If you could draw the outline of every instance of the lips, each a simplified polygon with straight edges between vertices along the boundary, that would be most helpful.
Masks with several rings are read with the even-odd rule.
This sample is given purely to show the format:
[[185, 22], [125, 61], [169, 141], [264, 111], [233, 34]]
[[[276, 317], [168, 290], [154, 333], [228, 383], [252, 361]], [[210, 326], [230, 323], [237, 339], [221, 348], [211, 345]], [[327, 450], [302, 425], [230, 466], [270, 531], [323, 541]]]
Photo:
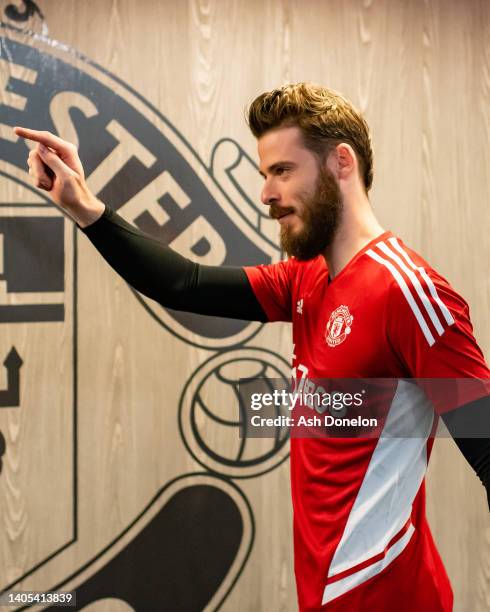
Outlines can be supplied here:
[[288, 213], [285, 213], [279, 217], [277, 217], [278, 221], [282, 224], [282, 223], [287, 222], [285, 221], [293, 215], [292, 211]]
[[290, 209], [286, 210], [271, 209], [270, 212], [270, 216], [274, 219], [281, 221], [280, 220], [292, 214], [293, 214], [294, 211]]

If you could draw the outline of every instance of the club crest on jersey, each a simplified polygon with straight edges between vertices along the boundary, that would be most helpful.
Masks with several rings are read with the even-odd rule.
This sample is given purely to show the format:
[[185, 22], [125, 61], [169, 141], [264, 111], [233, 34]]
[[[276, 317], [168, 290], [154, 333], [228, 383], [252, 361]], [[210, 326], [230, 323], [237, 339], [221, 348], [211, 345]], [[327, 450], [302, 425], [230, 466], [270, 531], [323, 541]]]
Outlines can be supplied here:
[[342, 343], [350, 333], [353, 320], [353, 316], [351, 315], [347, 306], [341, 305], [332, 312], [326, 327], [325, 340], [330, 347], [334, 347]]

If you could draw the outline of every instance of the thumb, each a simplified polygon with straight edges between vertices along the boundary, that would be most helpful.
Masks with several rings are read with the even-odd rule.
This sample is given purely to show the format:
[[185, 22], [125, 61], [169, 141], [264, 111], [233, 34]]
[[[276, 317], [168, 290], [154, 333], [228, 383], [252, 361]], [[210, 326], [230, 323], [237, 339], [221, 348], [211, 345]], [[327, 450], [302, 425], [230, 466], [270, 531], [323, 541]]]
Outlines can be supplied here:
[[57, 177], [73, 176], [73, 171], [62, 161], [58, 155], [44, 145], [40, 143], [37, 148], [39, 156], [43, 162]]

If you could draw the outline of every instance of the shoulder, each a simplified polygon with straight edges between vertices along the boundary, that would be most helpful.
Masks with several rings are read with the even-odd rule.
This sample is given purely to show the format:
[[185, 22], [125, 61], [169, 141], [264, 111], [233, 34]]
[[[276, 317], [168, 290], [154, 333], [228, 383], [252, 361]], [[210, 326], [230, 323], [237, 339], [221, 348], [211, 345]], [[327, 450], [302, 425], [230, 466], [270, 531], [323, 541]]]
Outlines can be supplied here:
[[310, 260], [302, 261], [297, 259], [293, 256], [287, 259], [271, 265], [259, 265], [254, 268], [259, 271], [273, 274], [280, 277], [292, 287], [305, 284], [314, 284], [320, 278], [328, 276], [328, 270], [324, 257], [320, 255]]
[[316, 278], [323, 275], [328, 275], [328, 268], [325, 259], [321, 254], [312, 259], [304, 261], [298, 260], [294, 257], [289, 258], [288, 263], [290, 267], [291, 274], [297, 279], [295, 280], [310, 278]]
[[455, 319], [461, 315], [468, 317], [468, 305], [444, 277], [440, 274], [422, 257], [415, 251], [405, 245], [401, 239], [395, 236], [391, 236], [376, 245], [367, 254], [378, 264], [379, 272], [385, 280], [389, 317], [398, 319], [405, 325], [416, 324], [431, 346], [444, 332], [447, 328], [455, 323]]

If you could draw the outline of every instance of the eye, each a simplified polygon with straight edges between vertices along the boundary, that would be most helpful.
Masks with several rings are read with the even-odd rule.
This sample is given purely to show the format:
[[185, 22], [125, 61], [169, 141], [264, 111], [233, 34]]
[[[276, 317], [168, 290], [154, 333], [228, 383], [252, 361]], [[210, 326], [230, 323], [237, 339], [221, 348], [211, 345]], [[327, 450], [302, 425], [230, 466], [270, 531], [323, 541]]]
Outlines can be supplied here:
[[277, 176], [281, 176], [283, 174], [287, 171], [287, 168], [285, 167], [277, 167], [275, 173]]

